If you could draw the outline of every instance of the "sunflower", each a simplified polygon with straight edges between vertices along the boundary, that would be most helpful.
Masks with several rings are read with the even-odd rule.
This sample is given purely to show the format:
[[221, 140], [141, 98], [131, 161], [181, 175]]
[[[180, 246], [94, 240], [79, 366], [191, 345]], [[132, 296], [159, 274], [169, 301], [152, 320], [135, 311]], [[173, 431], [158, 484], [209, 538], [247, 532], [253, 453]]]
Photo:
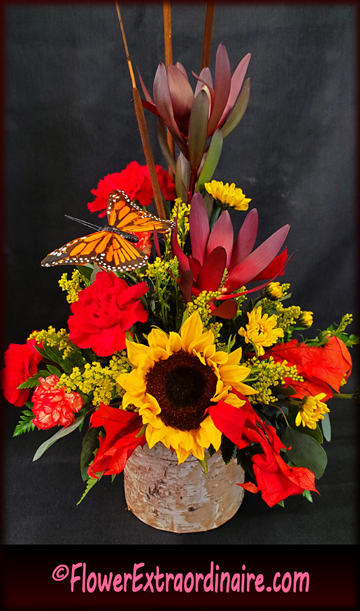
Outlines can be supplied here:
[[131, 373], [121, 375], [116, 379], [126, 392], [123, 398], [123, 408], [133, 405], [137, 408], [146, 427], [146, 439], [150, 448], [160, 441], [167, 447], [176, 450], [179, 464], [184, 462], [191, 453], [200, 460], [204, 460], [204, 450], [212, 444], [216, 451], [221, 447], [221, 433], [215, 426], [206, 409], [221, 400], [239, 408], [244, 402], [231, 390], [236, 390], [244, 395], [255, 394], [255, 390], [242, 382], [251, 373], [249, 368], [239, 364], [242, 354], [241, 348], [229, 354], [225, 352], [216, 350], [212, 331], [203, 331], [203, 326], [197, 310], [184, 323], [179, 334], [175, 332], [166, 333], [158, 329], [153, 329], [148, 336], [148, 346], [126, 340], [128, 357], [134, 368]]

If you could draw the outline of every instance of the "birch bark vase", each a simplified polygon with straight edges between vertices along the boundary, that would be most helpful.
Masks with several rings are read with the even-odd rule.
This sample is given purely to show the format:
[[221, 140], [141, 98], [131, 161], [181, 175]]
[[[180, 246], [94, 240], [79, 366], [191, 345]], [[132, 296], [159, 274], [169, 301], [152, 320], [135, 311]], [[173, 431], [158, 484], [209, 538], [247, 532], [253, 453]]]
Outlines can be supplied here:
[[158, 443], [150, 450], [147, 444], [142, 449], [139, 445], [127, 461], [124, 473], [125, 496], [128, 508], [140, 520], [157, 529], [179, 533], [201, 532], [217, 528], [232, 518], [239, 508], [243, 500], [244, 490], [235, 484], [244, 482], [244, 470], [233, 460], [226, 466], [219, 452], [210, 457], [207, 453], [208, 473], [204, 474], [202, 466], [191, 454], [184, 463], [178, 465], [176, 454], [172, 454], [162, 443]]

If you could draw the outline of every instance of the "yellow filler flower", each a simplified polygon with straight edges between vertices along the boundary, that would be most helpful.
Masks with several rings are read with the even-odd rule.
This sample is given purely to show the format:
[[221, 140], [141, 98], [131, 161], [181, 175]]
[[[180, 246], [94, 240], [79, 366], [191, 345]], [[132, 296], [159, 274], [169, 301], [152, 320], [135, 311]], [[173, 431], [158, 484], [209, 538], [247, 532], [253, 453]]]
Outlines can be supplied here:
[[260, 306], [248, 313], [247, 312], [249, 321], [245, 330], [242, 326], [237, 333], [245, 338], [245, 343], [253, 343], [257, 349], [258, 356], [262, 356], [265, 352], [264, 347], [269, 347], [276, 343], [277, 339], [284, 336], [283, 329], [276, 328], [277, 320], [277, 316], [273, 315], [269, 317], [267, 313], [262, 316], [262, 306]]
[[242, 354], [241, 347], [230, 354], [216, 350], [212, 331], [203, 332], [203, 327], [199, 313], [195, 311], [184, 323], [179, 334], [175, 332], [166, 333], [158, 329], [153, 329], [148, 336], [148, 346], [126, 340], [129, 361], [135, 366], [131, 373], [121, 375], [116, 379], [126, 392], [123, 398], [123, 409], [132, 404], [137, 408], [146, 427], [146, 439], [150, 449], [160, 441], [167, 447], [176, 450], [179, 463], [183, 463], [191, 453], [200, 460], [204, 459], [204, 450], [212, 444], [216, 451], [221, 447], [221, 433], [215, 426], [210, 416], [205, 411], [211, 404], [222, 400], [236, 407], [245, 404], [231, 391], [234, 389], [245, 395], [257, 393], [254, 389], [242, 382], [249, 375], [250, 369], [239, 364]]
[[209, 183], [205, 183], [206, 190], [212, 195], [214, 199], [221, 203], [222, 207], [227, 208], [232, 208], [238, 210], [248, 210], [248, 205], [251, 200], [250, 198], [246, 198], [241, 189], [236, 187], [234, 182], [230, 186], [227, 182], [224, 186], [223, 182], [214, 180]]
[[295, 425], [298, 426], [302, 425], [307, 427], [311, 429], [316, 429], [317, 423], [320, 419], [324, 419], [324, 414], [330, 411], [326, 404], [321, 401], [326, 397], [326, 393], [321, 393], [315, 396], [307, 396], [302, 400], [300, 409], [296, 417], [295, 421]]

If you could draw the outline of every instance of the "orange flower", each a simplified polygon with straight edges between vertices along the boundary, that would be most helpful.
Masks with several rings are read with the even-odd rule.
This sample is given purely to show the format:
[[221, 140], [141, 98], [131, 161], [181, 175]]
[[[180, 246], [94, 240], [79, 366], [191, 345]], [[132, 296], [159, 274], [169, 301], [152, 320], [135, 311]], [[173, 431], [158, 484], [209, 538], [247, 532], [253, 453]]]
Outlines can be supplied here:
[[74, 392], [66, 393], [64, 388], [55, 388], [60, 379], [55, 375], [49, 375], [46, 379], [39, 377], [40, 386], [36, 387], [32, 397], [34, 418], [33, 423], [38, 429], [48, 429], [58, 425], [62, 425], [66, 428], [74, 422], [74, 412], [79, 412], [83, 404], [80, 394]]

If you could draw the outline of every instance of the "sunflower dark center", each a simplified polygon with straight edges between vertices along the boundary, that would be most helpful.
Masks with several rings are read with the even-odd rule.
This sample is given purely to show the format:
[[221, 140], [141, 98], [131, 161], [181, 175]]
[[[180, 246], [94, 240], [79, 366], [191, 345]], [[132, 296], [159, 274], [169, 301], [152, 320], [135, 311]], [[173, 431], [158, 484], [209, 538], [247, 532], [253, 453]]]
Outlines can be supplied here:
[[180, 430], [190, 430], [198, 428], [205, 416], [205, 409], [209, 407], [211, 398], [215, 395], [217, 378], [211, 368], [202, 364], [196, 356], [184, 351], [179, 351], [165, 360], [157, 361], [146, 377], [146, 391], [157, 399], [161, 409], [160, 417], [164, 424]]

